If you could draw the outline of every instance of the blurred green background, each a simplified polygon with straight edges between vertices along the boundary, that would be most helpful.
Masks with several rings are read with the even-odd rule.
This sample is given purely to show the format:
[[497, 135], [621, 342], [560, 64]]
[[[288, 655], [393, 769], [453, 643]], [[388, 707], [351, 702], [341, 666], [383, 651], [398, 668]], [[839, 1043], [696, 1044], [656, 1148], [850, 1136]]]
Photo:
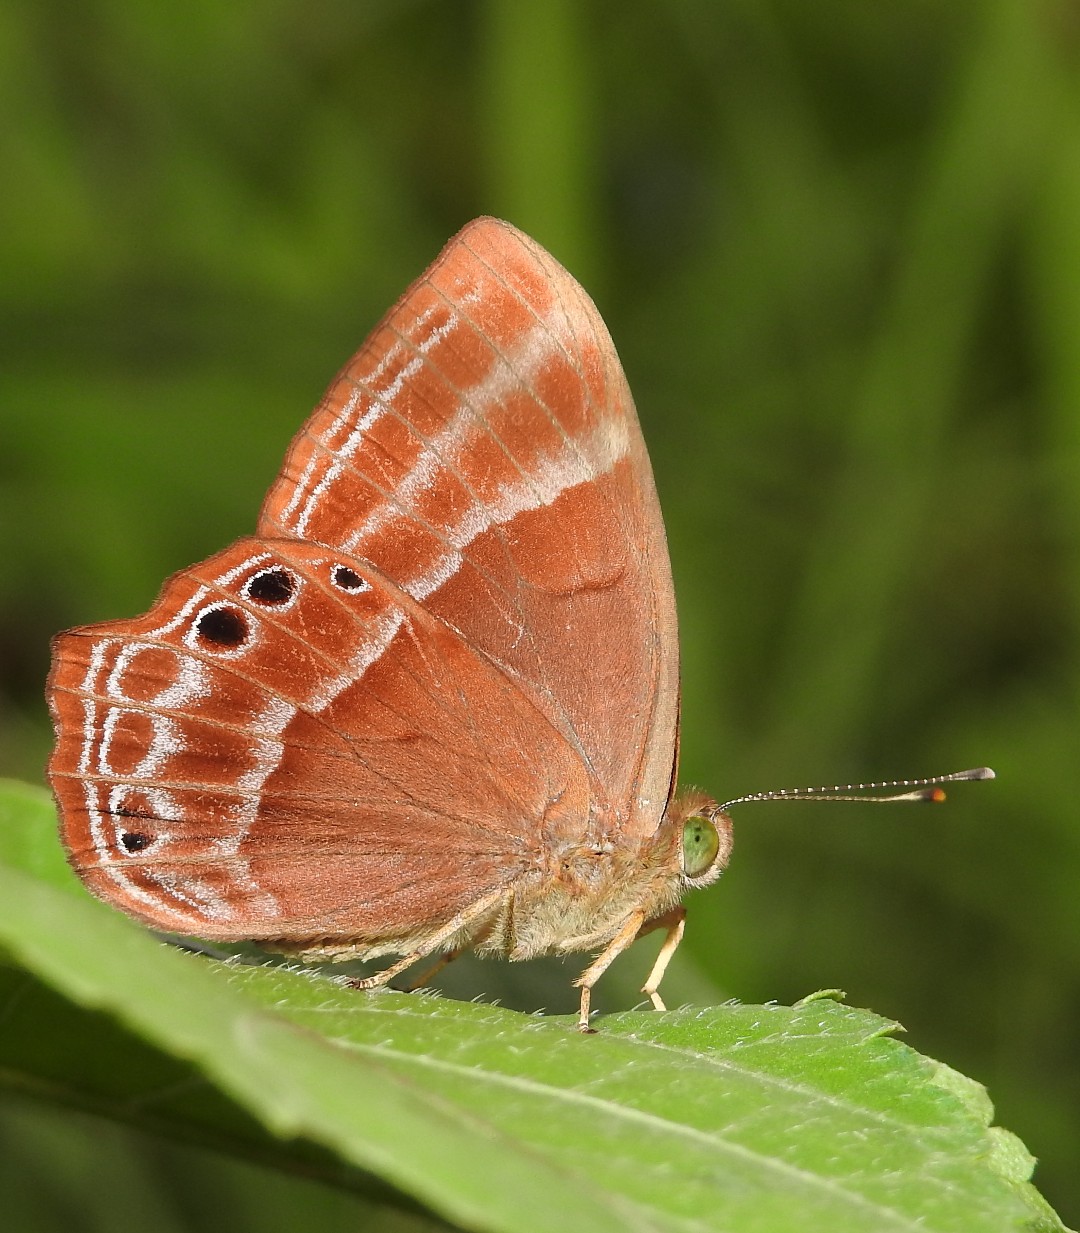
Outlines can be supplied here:
[[[587, 285], [608, 321], [636, 396], [668, 522], [684, 642], [683, 778], [726, 798], [752, 790], [995, 766], [998, 783], [957, 788], [944, 808], [749, 805], [736, 812], [736, 859], [719, 887], [692, 900], [687, 940], [665, 989], [688, 998], [792, 999], [829, 985], [905, 1025], [912, 1044], [987, 1083], [1003, 1122], [1041, 1158], [1035, 1179], [1068, 1224], [1080, 1220], [1080, 826], [1076, 825], [1080, 567], [1080, 11], [1075, 1], [766, 0], [487, 0], [201, 0], [165, 7], [120, 0], [8, 0], [0, 12], [0, 509], [6, 565], [0, 573], [0, 773], [39, 781], [51, 738], [41, 692], [54, 630], [145, 610], [165, 576], [248, 532], [287, 443], [329, 379], [387, 306], [470, 216], [498, 213], [537, 236]], [[5, 1097], [0, 1117], [0, 1184], [27, 1229], [115, 1228], [122, 1217], [156, 1228], [367, 1228], [359, 1202]], [[454, 979], [517, 1006], [560, 1006], [566, 980], [490, 963]], [[648, 957], [630, 955], [600, 1005], [632, 1006]]]

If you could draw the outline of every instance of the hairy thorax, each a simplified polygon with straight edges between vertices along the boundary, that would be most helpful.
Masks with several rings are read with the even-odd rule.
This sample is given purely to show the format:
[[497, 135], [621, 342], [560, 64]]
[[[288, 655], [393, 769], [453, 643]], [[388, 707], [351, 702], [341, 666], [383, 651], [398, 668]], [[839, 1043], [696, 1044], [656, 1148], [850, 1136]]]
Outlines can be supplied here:
[[478, 952], [522, 960], [545, 954], [574, 952], [599, 947], [612, 938], [636, 910], [643, 909], [646, 920], [669, 909], [680, 900], [684, 887], [674, 838], [663, 826], [655, 837], [632, 844], [603, 842], [569, 845], [551, 854], [544, 867], [524, 874], [513, 884], [506, 899], [473, 942]]

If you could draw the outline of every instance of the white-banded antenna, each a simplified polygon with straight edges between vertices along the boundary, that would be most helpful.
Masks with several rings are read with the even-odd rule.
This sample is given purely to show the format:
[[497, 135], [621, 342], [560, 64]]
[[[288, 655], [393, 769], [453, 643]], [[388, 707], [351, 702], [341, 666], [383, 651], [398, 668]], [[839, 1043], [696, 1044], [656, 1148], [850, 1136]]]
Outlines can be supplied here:
[[749, 794], [730, 800], [719, 807], [724, 814], [729, 808], [745, 803], [783, 800], [814, 801], [833, 801], [892, 802], [919, 801], [941, 802], [947, 798], [941, 785], [957, 782], [995, 779], [995, 773], [990, 767], [979, 767], [963, 771], [928, 778], [778, 790]]

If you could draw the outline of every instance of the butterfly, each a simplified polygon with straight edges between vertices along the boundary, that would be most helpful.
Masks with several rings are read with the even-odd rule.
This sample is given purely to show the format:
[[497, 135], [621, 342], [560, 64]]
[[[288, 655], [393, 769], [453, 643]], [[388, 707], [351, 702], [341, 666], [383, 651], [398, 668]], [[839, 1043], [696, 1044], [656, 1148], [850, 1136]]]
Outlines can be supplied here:
[[581, 978], [580, 1026], [588, 1027], [590, 990], [611, 961], [643, 932], [662, 927], [668, 936], [645, 990], [660, 1008], [659, 979], [683, 932], [682, 894], [717, 877], [731, 853], [731, 824], [703, 795], [675, 796], [680, 679], [675, 607], [664, 527], [642, 434], [613, 342], [588, 294], [543, 248], [507, 223], [483, 217], [464, 228], [378, 325], [298, 433], [262, 508], [255, 535], [170, 578], [145, 616], [75, 629], [56, 638], [48, 692], [58, 740], [49, 767], [70, 862], [92, 892], [151, 927], [218, 941], [246, 939], [311, 958], [400, 957], [363, 985], [381, 984], [426, 955], [451, 957], [466, 947], [511, 958], [597, 950]]
[[699, 792], [676, 794], [679, 727], [679, 655], [675, 604], [664, 526], [641, 429], [613, 342], [586, 291], [538, 244], [506, 222], [483, 217], [466, 226], [384, 317], [298, 433], [264, 502], [254, 535], [171, 577], [146, 615], [74, 629], [55, 638], [48, 693], [57, 742], [48, 768], [70, 862], [92, 893], [154, 929], [330, 960], [398, 956], [360, 987], [380, 986], [428, 955], [440, 966], [466, 948], [513, 960], [588, 950], [597, 955], [580, 976], [579, 1027], [589, 1031], [591, 989], [610, 963], [642, 934], [661, 928], [666, 936], [643, 990], [660, 1010], [659, 984], [683, 933], [685, 891], [714, 882], [730, 859], [733, 832], [726, 809]]

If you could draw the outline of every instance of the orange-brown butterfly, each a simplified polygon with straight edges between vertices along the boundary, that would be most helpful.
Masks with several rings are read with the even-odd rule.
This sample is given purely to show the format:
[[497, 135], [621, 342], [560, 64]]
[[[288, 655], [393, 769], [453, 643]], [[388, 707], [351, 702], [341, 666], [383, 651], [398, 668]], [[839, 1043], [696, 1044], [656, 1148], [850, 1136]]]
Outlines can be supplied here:
[[[612, 339], [581, 286], [540, 246], [505, 222], [480, 218], [460, 232], [398, 302], [334, 382], [293, 443], [251, 537], [171, 578], [146, 616], [72, 630], [56, 638], [49, 694], [58, 740], [49, 768], [70, 861], [92, 892], [152, 927], [217, 941], [256, 940], [270, 948], [322, 958], [402, 956], [361, 986], [381, 984], [427, 954], [449, 958], [466, 947], [515, 959], [585, 950], [600, 952], [581, 977], [580, 1027], [588, 1029], [590, 990], [611, 961], [643, 932], [660, 927], [668, 935], [643, 991], [662, 1009], [657, 987], [682, 934], [685, 890], [713, 882], [728, 861], [732, 840], [729, 816], [701, 793], [675, 794], [679, 705], [677, 624], [665, 534], [644, 441]], [[934, 795], [925, 785], [904, 799]]]

